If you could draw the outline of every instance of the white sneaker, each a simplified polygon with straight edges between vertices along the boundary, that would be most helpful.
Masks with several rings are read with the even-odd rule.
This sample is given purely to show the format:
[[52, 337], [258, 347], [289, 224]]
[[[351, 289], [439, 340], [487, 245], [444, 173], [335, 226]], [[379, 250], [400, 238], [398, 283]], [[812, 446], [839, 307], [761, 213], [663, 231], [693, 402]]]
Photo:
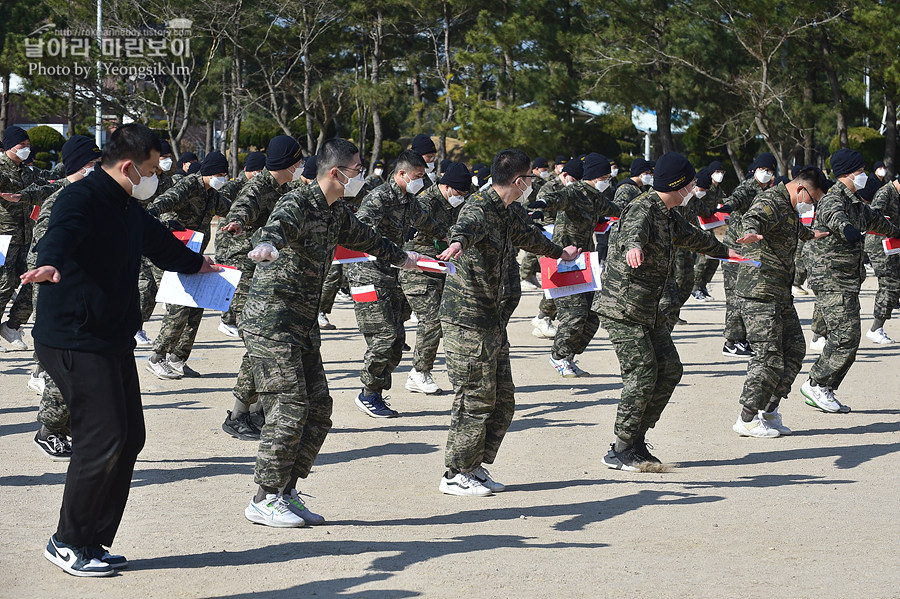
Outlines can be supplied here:
[[421, 372], [413, 369], [409, 372], [407, 381], [405, 386], [408, 391], [422, 393], [429, 395], [438, 395], [442, 393], [442, 389], [434, 382], [430, 372]]
[[809, 348], [810, 352], [817, 353], [821, 353], [824, 349], [826, 345], [827, 341], [826, 337], [814, 337], [809, 344]]
[[149, 338], [144, 330], [140, 330], [139, 332], [135, 334], [134, 338], [137, 346], [148, 346], [152, 345], [152, 341]]
[[561, 360], [555, 360], [552, 355], [548, 358], [550, 363], [563, 378], [573, 378], [579, 375], [573, 370], [571, 361], [565, 359]]
[[415, 312], [412, 312], [409, 319], [409, 322], [413, 324], [418, 324], [419, 320]]
[[577, 377], [585, 377], [592, 376], [588, 372], [583, 370], [577, 365], [577, 361], [573, 360], [569, 360], [569, 365], [571, 369], [575, 373]]
[[809, 291], [805, 289], [801, 286], [793, 285], [792, 288], [792, 295], [795, 297], [800, 297], [809, 295]]
[[777, 407], [771, 412], [765, 412], [761, 411], [760, 414], [768, 426], [778, 431], [779, 434], [783, 436], [792, 434], [792, 430], [784, 425], [781, 415]]
[[506, 488], [504, 484], [497, 482], [492, 479], [488, 470], [482, 465], [469, 473], [472, 476], [478, 480], [493, 493], [503, 492]]
[[439, 486], [439, 490], [443, 493], [452, 495], [467, 496], [488, 496], [492, 494], [491, 490], [470, 473], [459, 473], [448, 479], [446, 475], [442, 476]]
[[0, 325], [0, 336], [9, 343], [12, 350], [27, 350], [28, 348], [23, 339], [22, 329], [12, 329], [5, 323]]
[[46, 382], [42, 374], [36, 375], [32, 374], [27, 385], [31, 389], [39, 395], [43, 395], [44, 389], [46, 385]]
[[283, 497], [293, 513], [301, 517], [305, 523], [315, 526], [324, 524], [326, 519], [322, 516], [314, 513], [309, 510], [301, 498], [299, 493], [296, 489], [292, 489], [289, 495]]
[[761, 438], [773, 438], [781, 436], [779, 431], [769, 426], [768, 421], [762, 417], [763, 412], [761, 411], [749, 422], [744, 422], [739, 415], [732, 428], [737, 433], [742, 436]]
[[328, 319], [326, 314], [324, 312], [320, 312], [317, 318], [319, 327], [322, 330], [335, 330], [336, 326], [331, 323]]
[[338, 291], [336, 295], [336, 299], [343, 301], [352, 301], [352, 296], [351, 296], [347, 294], [342, 291]]
[[866, 334], [867, 339], [877, 344], [891, 344], [896, 342], [893, 339], [887, 336], [882, 328], [880, 328], [875, 331], [867, 331]]
[[182, 378], [182, 375], [177, 374], [171, 367], [167, 360], [161, 359], [157, 362], [153, 362], [148, 359], [145, 369], [152, 373], [160, 379], [165, 380], [176, 380]]
[[230, 325], [220, 321], [220, 323], [218, 327], [218, 331], [229, 337], [238, 338], [240, 337], [240, 335], [237, 327], [233, 325]]
[[542, 317], [539, 315], [533, 318], [531, 322], [534, 328], [532, 333], [535, 337], [552, 339], [556, 337], [557, 330], [549, 317]]
[[532, 275], [532, 276], [525, 279], [521, 279], [521, 288], [525, 290], [540, 290], [541, 288], [540, 282], [537, 280], [536, 275]]
[[849, 412], [849, 408], [841, 404], [837, 401], [831, 388], [824, 386], [813, 386], [810, 380], [806, 380], [801, 387], [801, 392], [806, 398], [806, 404], [826, 412], [833, 413], [844, 413]]
[[281, 495], [273, 494], [268, 494], [265, 499], [257, 503], [252, 500], [245, 510], [245, 517], [252, 522], [272, 527], [288, 528], [293, 527], [303, 527], [306, 523], [304, 519], [292, 511], [289, 504]]

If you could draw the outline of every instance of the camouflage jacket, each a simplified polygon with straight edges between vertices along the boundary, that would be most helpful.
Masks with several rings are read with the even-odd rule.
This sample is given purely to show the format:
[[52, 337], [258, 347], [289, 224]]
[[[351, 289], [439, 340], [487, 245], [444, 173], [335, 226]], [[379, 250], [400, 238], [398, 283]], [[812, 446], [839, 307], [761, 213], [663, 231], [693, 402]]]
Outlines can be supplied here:
[[865, 204], [856, 194], [852, 192], [838, 180], [817, 204], [813, 228], [822, 231], [830, 231], [830, 235], [810, 242], [810, 255], [815, 258], [808, 261], [808, 281], [814, 291], [845, 292], [859, 292], [865, 273], [863, 264], [864, 246], [862, 242], [848, 242], [844, 236], [844, 226], [851, 225], [862, 233], [872, 231], [893, 237], [900, 237], [900, 229], [886, 220], [880, 212]]
[[703, 217], [708, 217], [715, 213], [719, 204], [723, 203], [724, 193], [720, 187], [714, 183], [707, 191], [703, 198], [696, 198], [700, 202], [697, 206], [697, 215]]
[[[416, 197], [401, 190], [392, 177], [388, 182], [369, 193], [365, 198], [356, 214], [357, 218], [397, 245], [403, 245], [408, 239], [411, 227], [415, 227], [418, 232], [440, 239], [445, 236], [446, 230], [433, 220], [430, 215]], [[382, 287], [399, 287], [398, 270], [392, 267], [389, 262], [382, 260], [345, 265], [348, 279], [353, 285], [374, 285]]]
[[734, 240], [740, 237], [741, 221], [742, 214], [749, 209], [754, 199], [762, 190], [761, 184], [757, 181], [755, 177], [751, 176], [740, 184], [734, 191], [723, 203], [729, 205], [732, 209], [730, 215], [728, 227], [724, 239], [724, 243], [730, 247], [736, 247]]
[[[34, 222], [30, 217], [34, 206], [41, 203], [48, 194], [36, 194], [26, 191], [19, 202], [9, 202], [4, 199], [0, 198], [0, 235], [12, 235], [11, 245], [29, 245], [31, 241]], [[19, 193], [28, 188], [32, 191], [36, 189], [35, 184], [40, 186], [49, 185], [47, 181], [38, 178], [32, 170], [27, 167], [15, 164], [4, 152], [0, 151], [0, 192], [7, 193]]]
[[439, 227], [432, 235], [422, 231], [417, 231], [414, 237], [403, 245], [405, 249], [415, 251], [432, 257], [441, 252], [446, 245], [444, 241], [450, 228], [455, 222], [462, 205], [452, 207], [440, 190], [439, 186], [435, 185], [416, 196], [416, 200], [421, 204], [423, 210], [428, 213]]
[[270, 243], [281, 251], [279, 259], [269, 265], [261, 265], [255, 268], [248, 297], [242, 313], [241, 329], [276, 341], [297, 345], [305, 349], [316, 349], [321, 345], [317, 317], [323, 284], [338, 244], [353, 250], [368, 252], [392, 264], [402, 265], [406, 259], [406, 252], [357, 219], [346, 202], [339, 200], [329, 206], [317, 182], [286, 194], [274, 209], [266, 224], [253, 235], [254, 243]]
[[440, 310], [441, 321], [481, 330], [485, 332], [494, 330], [501, 325], [500, 305], [504, 277], [509, 267], [508, 261], [517, 259], [511, 248], [518, 247], [535, 254], [560, 258], [563, 249], [547, 239], [522, 211], [507, 208], [493, 188], [471, 194], [462, 206], [456, 221], [449, 233], [449, 241], [461, 243], [463, 253], [455, 262], [457, 270], [456, 275], [447, 277]]
[[[717, 257], [727, 257], [728, 249], [713, 236], [688, 223], [678, 212], [668, 209], [655, 191], [647, 191], [629, 204], [621, 214], [617, 230], [611, 234], [606, 265], [601, 278], [602, 286], [594, 305], [600, 315], [611, 319], [636, 323], [652, 327], [656, 326], [658, 318], [666, 318], [659, 314], [658, 306], [668, 281], [673, 275], [676, 246]], [[635, 248], [640, 248], [645, 256], [639, 268], [631, 268], [626, 261], [626, 253]]]
[[377, 175], [373, 174], [366, 178], [365, 183], [364, 189], [370, 191], [382, 185], [386, 182], [384, 177]]
[[551, 241], [562, 247], [573, 245], [586, 251], [594, 251], [594, 227], [602, 217], [618, 216], [621, 210], [607, 197], [612, 194], [599, 192], [595, 187], [581, 180], [572, 185], [557, 191], [548, 192], [543, 199], [557, 214]]
[[232, 204], [237, 198], [240, 192], [249, 181], [243, 171], [241, 171], [236, 178], [228, 181], [218, 192]]
[[164, 221], [174, 218], [187, 228], [203, 233], [204, 237], [201, 254], [210, 241], [210, 224], [214, 216], [224, 216], [228, 214], [231, 203], [215, 189], [206, 189], [202, 177], [199, 172], [182, 178], [171, 188], [153, 201], [148, 208], [148, 212]]
[[[544, 200], [547, 194], [565, 189], [566, 185], [560, 180], [559, 176], [554, 174], [545, 182], [534, 196], [536, 200]], [[546, 210], [543, 211], [544, 215], [543, 222], [546, 224], [554, 223], [556, 215], [556, 210], [548, 206]]]
[[[898, 192], [893, 182], [888, 182], [878, 189], [871, 204], [872, 208], [880, 211], [882, 215], [890, 219], [891, 223], [900, 225], [900, 192]], [[874, 254], [884, 254], [882, 242], [885, 237], [875, 234], [867, 234], [865, 242], [865, 250], [870, 256]]]
[[764, 238], [757, 243], [742, 245], [741, 254], [762, 264], [759, 268], [743, 264], [738, 270], [736, 294], [740, 297], [770, 302], [775, 301], [789, 304], [792, 300], [791, 287], [794, 279], [795, 257], [799, 240], [807, 241], [814, 238], [813, 232], [801, 224], [799, 215], [790, 202], [790, 194], [782, 183], [759, 194], [741, 219], [742, 234], [760, 234]]
[[640, 196], [643, 192], [643, 188], [638, 184], [634, 182], [630, 177], [622, 181], [617, 187], [614, 195], [613, 202], [622, 210], [636, 198]]
[[244, 185], [230, 209], [226, 218], [226, 222], [239, 222], [243, 229], [242, 233], [233, 236], [232, 241], [229, 245], [235, 253], [241, 253], [245, 254], [254, 248], [250, 237], [254, 231], [265, 224], [279, 199], [293, 189], [290, 181], [280, 186], [268, 170], [264, 168], [250, 181]]
[[42, 203], [41, 208], [33, 229], [33, 238], [28, 256], [28, 260], [29, 268], [35, 268], [37, 257], [37, 245], [46, 232], [49, 222], [52, 208], [62, 189], [69, 184], [68, 179], [63, 178], [56, 181], [60, 188], [53, 193]]

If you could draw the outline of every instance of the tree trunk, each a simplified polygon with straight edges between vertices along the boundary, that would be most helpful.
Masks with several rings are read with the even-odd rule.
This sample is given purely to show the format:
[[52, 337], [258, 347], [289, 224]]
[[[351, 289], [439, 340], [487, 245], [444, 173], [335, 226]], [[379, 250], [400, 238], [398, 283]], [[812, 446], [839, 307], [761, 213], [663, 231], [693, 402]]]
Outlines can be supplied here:
[[815, 102], [814, 91], [814, 87], [816, 80], [816, 71], [811, 68], [807, 70], [805, 83], [803, 89], [803, 96], [807, 114], [804, 124], [804, 128], [801, 134], [803, 142], [803, 165], [809, 165], [814, 164], [815, 158], [815, 121], [813, 107]]
[[205, 136], [204, 153], [207, 154], [213, 151], [214, 137], [214, 121], [207, 121], [205, 124]]
[[892, 97], [886, 94], [885, 99], [885, 140], [884, 161], [889, 177], [893, 177], [896, 172], [895, 164], [897, 145], [897, 121], [896, 106]]
[[415, 112], [414, 129], [417, 134], [422, 132], [423, 123], [423, 119], [422, 90], [421, 82], [418, 74], [413, 74], [413, 96], [415, 104]]
[[668, 91], [660, 86], [660, 99], [657, 108], [657, 137], [659, 146], [658, 151], [660, 155], [674, 150], [674, 143], [671, 128], [671, 98]]
[[304, 49], [304, 65], [303, 88], [302, 92], [306, 127], [307, 147], [307, 154], [313, 154], [315, 150], [315, 142], [313, 135], [314, 124], [310, 94], [311, 94], [310, 59], [309, 47], [308, 43]]
[[[382, 57], [383, 31], [383, 13], [381, 8], [376, 8], [376, 21], [373, 33], [373, 48], [371, 58], [371, 70], [370, 77], [373, 87], [377, 90], [380, 72], [380, 64]], [[369, 170], [373, 171], [375, 162], [379, 161], [383, 143], [383, 132], [379, 108], [377, 92], [372, 94], [372, 100], [370, 109], [372, 114], [373, 141], [371, 158], [369, 164]]]
[[846, 121], [843, 104], [843, 97], [839, 82], [831, 58], [833, 51], [827, 34], [823, 29], [822, 34], [823, 63], [832, 91], [833, 101], [837, 110], [837, 130], [841, 148], [849, 148], [849, 140]]
[[733, 141], [728, 141], [726, 144], [726, 150], [733, 167], [739, 183], [744, 180], [744, 170], [741, 164]]
[[0, 85], [2, 85], [2, 90], [0, 90], [0, 131], [4, 131], [7, 127], [9, 98], [10, 74], [3, 74], [0, 78]]
[[75, 97], [76, 93], [76, 83], [74, 75], [70, 79], [69, 84], [69, 88], [66, 117], [67, 119], [67, 138], [70, 138], [75, 135], [75, 127], [77, 118]]

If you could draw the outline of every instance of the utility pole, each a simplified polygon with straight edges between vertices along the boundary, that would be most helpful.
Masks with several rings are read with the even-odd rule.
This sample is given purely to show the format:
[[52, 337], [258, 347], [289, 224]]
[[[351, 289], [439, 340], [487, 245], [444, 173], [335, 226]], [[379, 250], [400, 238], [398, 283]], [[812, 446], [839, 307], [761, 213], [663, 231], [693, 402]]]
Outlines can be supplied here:
[[102, 85], [102, 77], [101, 73], [102, 67], [101, 59], [102, 55], [102, 0], [97, 0], [97, 35], [98, 53], [96, 66], [97, 72], [97, 82], [95, 106], [95, 142], [97, 147], [101, 147], [102, 139], [102, 103], [101, 99]]

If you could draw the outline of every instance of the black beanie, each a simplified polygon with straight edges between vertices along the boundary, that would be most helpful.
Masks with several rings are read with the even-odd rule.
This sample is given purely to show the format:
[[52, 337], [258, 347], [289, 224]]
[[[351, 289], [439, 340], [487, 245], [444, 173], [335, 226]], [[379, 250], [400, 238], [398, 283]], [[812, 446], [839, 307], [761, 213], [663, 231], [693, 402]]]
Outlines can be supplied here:
[[187, 162], [195, 162], [198, 160], [198, 156], [194, 152], [188, 151], [182, 154], [179, 160], [179, 164], [183, 164]]
[[541, 168], [549, 168], [548, 160], [542, 157], [538, 157], [533, 160], [532, 169]]
[[876, 161], [873, 165], [872, 169], [873, 171], [879, 169], [877, 168], [881, 168], [885, 167], [885, 165], [883, 161]]
[[609, 160], [601, 154], [592, 152], [586, 156], [583, 162], [583, 169], [582, 180], [592, 180], [607, 175], [611, 174], [611, 170]]
[[65, 175], [68, 176], [78, 172], [90, 162], [101, 157], [101, 151], [96, 145], [94, 139], [84, 135], [75, 135], [64, 143], [61, 150], [62, 159], [65, 167]]
[[669, 192], [677, 191], [691, 183], [695, 176], [695, 171], [689, 160], [685, 157], [675, 152], [668, 152], [660, 157], [655, 163], [653, 187], [656, 191]]
[[413, 138], [411, 145], [411, 149], [423, 155], [427, 154], [436, 153], [436, 148], [430, 136], [419, 134]]
[[654, 162], [646, 160], [642, 158], [636, 158], [631, 164], [629, 172], [631, 177], [635, 177], [640, 175], [645, 172], [652, 171], [654, 167]]
[[168, 155], [172, 154], [172, 150], [171, 146], [169, 142], [161, 139], [160, 141], [161, 147], [160, 154], [161, 156]]
[[18, 144], [30, 139], [27, 133], [23, 128], [13, 125], [5, 129], [3, 136], [3, 147], [7, 150], [11, 149]]
[[302, 152], [299, 144], [293, 137], [285, 135], [279, 135], [270, 140], [267, 148], [266, 157], [266, 168], [270, 171], [276, 171], [285, 169], [290, 167], [298, 162], [302, 159]]
[[571, 160], [565, 164], [562, 172], [566, 173], [577, 180], [581, 180], [583, 178], [584, 170], [584, 162], [580, 160]]
[[754, 162], [754, 170], [760, 168], [768, 169], [774, 172], [777, 170], [777, 162], [773, 154], [768, 152], [764, 152], [757, 156]]
[[379, 168], [384, 169], [385, 165], [383, 161], [382, 160], [378, 160], [374, 163], [373, 168], [373, 170]]
[[447, 159], [443, 159], [440, 164], [439, 171], [439, 172], [444, 173], [449, 167], [453, 162], [451, 160]]
[[484, 164], [477, 172], [472, 174], [476, 174], [478, 181], [478, 186], [479, 188], [485, 185], [491, 176], [491, 165]]
[[303, 171], [301, 175], [305, 178], [311, 180], [316, 178], [317, 174], [317, 156], [313, 155], [305, 161]]
[[701, 189], [710, 189], [712, 185], [712, 180], [711, 176], [714, 171], [709, 168], [710, 167], [705, 167], [696, 173], [696, 186]]
[[558, 165], [562, 164], [563, 165], [567, 163], [569, 159], [562, 155], [557, 155], [555, 159], [555, 164]]
[[264, 153], [259, 151], [255, 152], [251, 152], [245, 157], [244, 170], [248, 172], [253, 172], [261, 170], [265, 167], [266, 157]]
[[717, 160], [710, 162], [707, 168], [712, 172], [721, 171], [725, 170], [722, 162]]
[[214, 151], [207, 154], [203, 159], [201, 165], [201, 175], [207, 176], [216, 175], [223, 173], [227, 173], [228, 169], [228, 161], [222, 153], [217, 151]]
[[864, 161], [861, 155], [857, 151], [846, 148], [841, 148], [832, 155], [830, 161], [832, 173], [836, 177], [847, 175], [865, 167]]
[[467, 192], [471, 189], [472, 179], [472, 175], [464, 164], [460, 162], [455, 163], [451, 162], [441, 178], [440, 183], [448, 186], [458, 191]]
[[190, 175], [193, 174], [200, 172], [201, 168], [201, 163], [198, 161], [193, 161], [188, 168], [188, 170], [186, 174]]
[[789, 178], [786, 176], [781, 175], [783, 176], [776, 177], [773, 181], [773, 186], [776, 186], [780, 184], [785, 184], [789, 182]]

